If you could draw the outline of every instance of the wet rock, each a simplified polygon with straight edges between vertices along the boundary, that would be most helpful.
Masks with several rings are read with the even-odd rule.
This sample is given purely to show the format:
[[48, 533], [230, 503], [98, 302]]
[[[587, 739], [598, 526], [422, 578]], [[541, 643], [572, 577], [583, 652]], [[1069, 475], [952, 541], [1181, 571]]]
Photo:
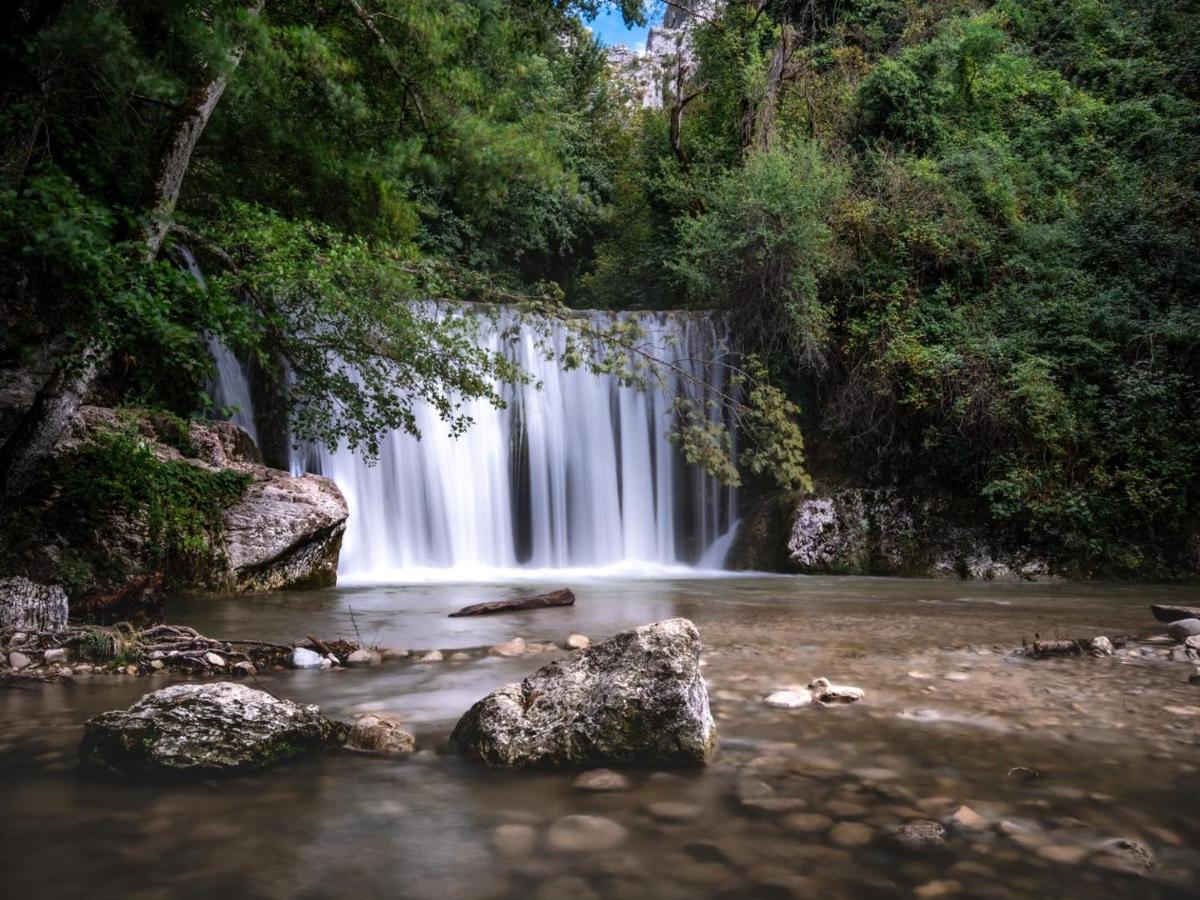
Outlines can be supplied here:
[[803, 833], [822, 833], [829, 830], [834, 823], [828, 816], [810, 813], [799, 813], [786, 816], [781, 823], [788, 830]]
[[929, 900], [954, 894], [961, 890], [961, 884], [955, 880], [941, 879], [923, 884], [915, 888], [913, 893], [920, 900]]
[[174, 685], [146, 695], [128, 708], [106, 712], [87, 721], [80, 749], [81, 767], [86, 771], [143, 780], [201, 779], [258, 770], [319, 749], [337, 745], [344, 738], [344, 728], [324, 718], [316, 706], [301, 706], [244, 685], [227, 682]]
[[444, 654], [439, 650], [433, 650], [423, 654], [418, 661], [421, 662], [440, 662], [444, 660]]
[[833, 817], [841, 819], [846, 818], [856, 818], [866, 814], [867, 809], [861, 805], [848, 800], [838, 799], [833, 799], [826, 804], [825, 808], [825, 812]]
[[160, 671], [165, 669], [165, 662], [161, 659], [155, 659], [151, 660], [149, 664], [151, 669], [155, 671]]
[[322, 658], [320, 654], [314, 651], [301, 647], [293, 648], [291, 659], [291, 664], [294, 668], [301, 669], [307, 669], [320, 668], [322, 663]]
[[209, 651], [204, 654], [204, 661], [215, 668], [224, 668], [226, 662], [224, 658], [215, 652]]
[[630, 779], [621, 773], [608, 769], [594, 769], [582, 773], [573, 781], [573, 787], [579, 790], [595, 792], [621, 792], [630, 790], [632, 786]]
[[497, 826], [492, 833], [493, 843], [498, 851], [503, 855], [509, 857], [515, 857], [526, 856], [533, 852], [537, 841], [537, 830], [528, 824], [509, 823]]
[[1076, 845], [1060, 844], [1052, 844], [1038, 847], [1036, 851], [1039, 856], [1055, 862], [1072, 865], [1077, 865], [1085, 860], [1088, 855], [1088, 850], [1084, 847]]
[[1166, 623], [1184, 619], [1200, 619], [1200, 608], [1155, 604], [1150, 607], [1152, 613], [1157, 620]]
[[816, 702], [826, 705], [833, 704], [858, 702], [865, 698], [865, 693], [861, 688], [843, 685], [832, 684], [826, 677], [814, 679], [808, 686]]
[[46, 664], [59, 664], [67, 662], [68, 655], [66, 649], [60, 648], [55, 648], [44, 651], [43, 660]]
[[31, 662], [31, 658], [19, 650], [13, 650], [8, 655], [8, 662], [11, 668], [17, 671], [21, 671], [29, 666]]
[[461, 662], [468, 661], [472, 658], [468, 652], [459, 651], [451, 654], [448, 661], [455, 662]]
[[23, 628], [42, 631], [55, 631], [66, 627], [68, 616], [68, 600], [65, 592], [61, 586], [40, 584], [23, 577], [18, 576], [0, 579], [0, 630]]
[[716, 745], [716, 728], [709, 709], [707, 692], [698, 666], [701, 647], [698, 631], [689, 620], [677, 618], [624, 632], [566, 659], [554, 660], [518, 684], [508, 684], [479, 701], [459, 720], [450, 741], [461, 752], [495, 766], [548, 767], [594, 764], [645, 764], [694, 765], [707, 763]]
[[869, 826], [856, 822], [840, 822], [829, 831], [829, 839], [835, 844], [845, 847], [852, 847], [865, 846], [873, 840], [874, 832]]
[[1114, 648], [1110, 639], [1105, 636], [1099, 636], [1092, 639], [1089, 645], [1089, 654], [1094, 657], [1112, 656], [1114, 652]]
[[243, 677], [251, 677], [257, 675], [257, 668], [251, 661], [240, 661], [233, 666], [233, 674]]
[[1200, 635], [1200, 619], [1194, 618], [1178, 619], [1167, 626], [1168, 637], [1177, 642], [1183, 642], [1187, 638], [1193, 636]]
[[404, 649], [392, 648], [387, 648], [380, 651], [383, 661], [393, 661], [406, 659], [410, 657], [410, 651]]
[[957, 830], [979, 832], [985, 830], [988, 826], [987, 820], [968, 806], [963, 805], [958, 808], [950, 818], [950, 824]]
[[398, 719], [382, 715], [367, 715], [358, 719], [351, 728], [347, 744], [351, 749], [393, 755], [410, 755], [416, 750], [415, 739], [412, 734], [403, 729]]
[[489, 651], [491, 654], [506, 657], [514, 657], [523, 655], [527, 649], [525, 639], [518, 637], [511, 640], [491, 647]]
[[602, 852], [615, 849], [625, 842], [628, 834], [627, 830], [618, 823], [603, 817], [591, 815], [568, 815], [554, 821], [546, 832], [546, 845], [552, 850], [565, 853], [585, 853]]
[[580, 650], [588, 648], [591, 644], [590, 638], [582, 634], [575, 633], [568, 636], [566, 642], [566, 648], [573, 650]]
[[361, 648], [350, 653], [346, 660], [346, 664], [351, 667], [369, 667], [381, 664], [383, 659], [380, 653], [367, 648]]
[[1097, 854], [1094, 861], [1097, 865], [1119, 871], [1130, 872], [1139, 874], [1156, 866], [1157, 861], [1152, 851], [1143, 844], [1135, 840], [1127, 838], [1115, 838], [1102, 842], [1097, 848]]
[[930, 820], [924, 820], [907, 823], [896, 828], [890, 833], [890, 838], [893, 843], [908, 850], [917, 851], [926, 851], [939, 849], [945, 845], [945, 829], [940, 823]]
[[646, 808], [648, 813], [655, 819], [665, 822], [685, 822], [697, 819], [703, 814], [703, 808], [697, 804], [678, 801], [662, 801], [649, 804]]
[[769, 706], [788, 709], [800, 708], [810, 705], [813, 701], [813, 693], [808, 690], [795, 690], [785, 689], [775, 691], [764, 698], [763, 702]]

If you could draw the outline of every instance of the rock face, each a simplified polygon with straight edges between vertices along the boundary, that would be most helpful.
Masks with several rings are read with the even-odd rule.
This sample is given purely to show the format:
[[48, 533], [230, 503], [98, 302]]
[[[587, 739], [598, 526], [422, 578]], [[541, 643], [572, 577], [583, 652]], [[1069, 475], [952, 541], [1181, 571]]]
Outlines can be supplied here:
[[[780, 522], [776, 501], [764, 501], [744, 515], [728, 563], [735, 569], [757, 568], [813, 574], [891, 575], [1009, 581], [1050, 579], [1050, 564], [1027, 549], [1004, 546], [982, 527], [965, 523], [964, 515], [942, 497], [908, 495], [891, 488], [845, 487], [821, 490], [798, 503]], [[741, 535], [742, 529], [756, 529], [753, 539]]]
[[251, 469], [254, 480], [236, 504], [226, 510], [222, 516], [231, 585], [237, 591], [257, 591], [293, 588], [327, 587], [335, 584], [338, 558], [349, 509], [345, 499], [331, 480], [315, 475], [293, 476], [285, 472], [254, 465]]
[[338, 746], [345, 738], [345, 728], [324, 718], [316, 706], [302, 706], [233, 682], [174, 685], [146, 695], [127, 709], [106, 712], [87, 721], [79, 753], [83, 771], [138, 780], [195, 780], [258, 770], [327, 747]]
[[16, 628], [38, 630], [57, 630], [66, 626], [68, 615], [68, 603], [65, 591], [60, 586], [39, 584], [22, 577], [0, 578], [0, 629]]
[[677, 93], [680, 81], [685, 81], [695, 70], [693, 31], [697, 18], [713, 18], [725, 0], [677, 0], [666, 8], [663, 23], [648, 30], [644, 51], [639, 54], [620, 44], [612, 46], [607, 53], [609, 65], [620, 82], [624, 84], [634, 104], [647, 108], [661, 108]]
[[676, 618], [622, 632], [567, 659], [553, 661], [518, 684], [505, 685], [475, 704], [458, 722], [450, 741], [462, 753], [496, 766], [535, 767], [565, 767], [591, 765], [704, 765], [710, 758], [716, 746], [716, 731], [699, 665], [701, 646], [698, 630], [688, 619]]

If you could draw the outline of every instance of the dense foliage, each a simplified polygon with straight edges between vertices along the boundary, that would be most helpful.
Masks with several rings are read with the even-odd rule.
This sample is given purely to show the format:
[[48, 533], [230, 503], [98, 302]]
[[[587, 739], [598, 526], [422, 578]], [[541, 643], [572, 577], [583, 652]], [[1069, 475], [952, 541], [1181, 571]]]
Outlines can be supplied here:
[[[769, 2], [730, 1], [717, 21], [699, 26], [697, 68], [675, 97], [690, 96], [681, 127], [682, 155], [669, 145], [664, 114], [645, 114], [622, 180], [638, 188], [619, 194], [618, 228], [600, 245], [590, 288], [598, 299], [621, 298], [620, 272], [642, 273], [644, 244], [654, 244], [659, 272], [640, 300], [727, 306], [747, 337], [806, 400], [809, 431], [817, 430], [838, 474], [942, 488], [976, 503], [979, 514], [1092, 570], [1165, 571], [1180, 563], [1200, 519], [1200, 229], [1200, 105], [1200, 15], [1192, 3], [1089, 0]], [[772, 55], [783, 49], [782, 78], [770, 85]]]

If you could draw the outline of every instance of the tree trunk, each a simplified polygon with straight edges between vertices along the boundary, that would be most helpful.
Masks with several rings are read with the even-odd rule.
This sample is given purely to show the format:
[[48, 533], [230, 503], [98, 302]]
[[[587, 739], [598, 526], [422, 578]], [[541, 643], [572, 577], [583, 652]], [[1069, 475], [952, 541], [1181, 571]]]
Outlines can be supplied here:
[[450, 614], [449, 617], [460, 617], [471, 616], [573, 605], [576, 597], [570, 589], [561, 589], [544, 594], [530, 597], [481, 603], [468, 606]]
[[[51, 451], [94, 386], [97, 378], [107, 364], [111, 347], [98, 337], [86, 337], [68, 358], [63, 359], [36, 397], [34, 402], [0, 451], [0, 499], [12, 500], [24, 489], [37, 462]], [[227, 65], [218, 73], [211, 73], [190, 92], [164, 141], [150, 192], [151, 201], [143, 234], [143, 245], [138, 254], [142, 261], [151, 263], [157, 255], [170, 225], [182, 183], [197, 143], [244, 52], [244, 45], [240, 44], [231, 49]], [[263, 7], [266, 0], [254, 0], [247, 7], [248, 14], [255, 17]]]
[[748, 103], [744, 112], [743, 127], [743, 147], [761, 150], [769, 149], [774, 133], [775, 121], [783, 90], [783, 81], [787, 63], [791, 55], [795, 34], [791, 26], [785, 24], [776, 43], [768, 69], [764, 95], [758, 103]]

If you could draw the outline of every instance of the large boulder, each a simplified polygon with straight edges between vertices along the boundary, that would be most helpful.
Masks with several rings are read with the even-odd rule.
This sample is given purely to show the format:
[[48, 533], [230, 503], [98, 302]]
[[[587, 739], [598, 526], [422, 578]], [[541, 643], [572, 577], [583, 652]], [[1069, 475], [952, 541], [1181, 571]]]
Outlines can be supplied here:
[[257, 591], [291, 588], [327, 587], [335, 584], [342, 538], [349, 512], [345, 498], [332, 480], [314, 475], [293, 476], [285, 472], [253, 465], [250, 470], [254, 480], [236, 503], [224, 511], [222, 518], [231, 587], [240, 591]]
[[106, 712], [87, 721], [80, 751], [81, 768], [87, 772], [140, 780], [193, 780], [256, 771], [326, 747], [336, 746], [345, 740], [345, 727], [326, 719], [316, 706], [302, 706], [238, 683], [177, 684], [146, 695], [128, 708]]
[[567, 659], [559, 659], [539, 669], [522, 682], [506, 685], [476, 703], [458, 722], [450, 741], [462, 753], [496, 766], [533, 767], [566, 767], [600, 765], [704, 765], [710, 758], [716, 746], [716, 731], [699, 665], [701, 642], [696, 626], [687, 619], [675, 618], [620, 633]]
[[65, 591], [57, 585], [42, 585], [20, 576], [0, 579], [0, 629], [23, 629], [53, 631], [65, 628], [68, 616], [68, 601]]

